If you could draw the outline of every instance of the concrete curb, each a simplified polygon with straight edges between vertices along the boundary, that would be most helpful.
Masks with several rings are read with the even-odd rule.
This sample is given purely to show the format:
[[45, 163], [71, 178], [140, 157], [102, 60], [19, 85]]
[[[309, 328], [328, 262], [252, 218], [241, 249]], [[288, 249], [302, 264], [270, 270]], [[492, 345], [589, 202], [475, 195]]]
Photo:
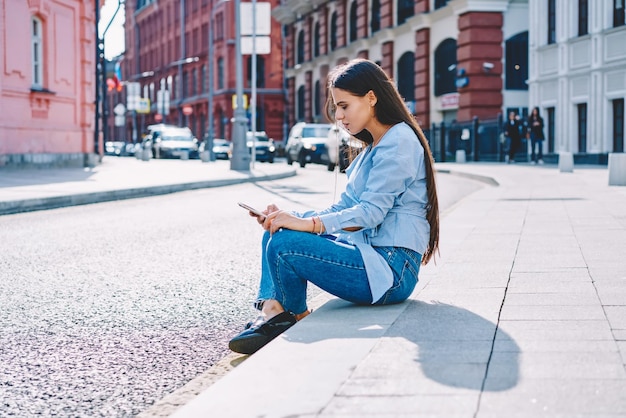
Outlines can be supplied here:
[[250, 182], [275, 180], [295, 176], [296, 170], [276, 174], [257, 176], [251, 175], [247, 178], [234, 178], [163, 185], [149, 186], [89, 193], [72, 194], [68, 195], [0, 202], [0, 216], [4, 215], [82, 205], [112, 201], [146, 197], [175, 193], [183, 191], [194, 190], [205, 188], [219, 187]]

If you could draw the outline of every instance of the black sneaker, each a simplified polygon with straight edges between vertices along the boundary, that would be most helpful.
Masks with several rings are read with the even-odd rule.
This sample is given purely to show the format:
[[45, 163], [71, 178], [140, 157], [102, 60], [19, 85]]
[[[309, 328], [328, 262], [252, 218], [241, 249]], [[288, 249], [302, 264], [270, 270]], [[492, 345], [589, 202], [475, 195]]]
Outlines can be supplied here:
[[297, 322], [295, 316], [291, 313], [285, 311], [266, 321], [260, 322], [256, 321], [251, 327], [245, 330], [229, 341], [229, 349], [235, 352], [243, 354], [253, 354], [265, 345], [292, 326]]

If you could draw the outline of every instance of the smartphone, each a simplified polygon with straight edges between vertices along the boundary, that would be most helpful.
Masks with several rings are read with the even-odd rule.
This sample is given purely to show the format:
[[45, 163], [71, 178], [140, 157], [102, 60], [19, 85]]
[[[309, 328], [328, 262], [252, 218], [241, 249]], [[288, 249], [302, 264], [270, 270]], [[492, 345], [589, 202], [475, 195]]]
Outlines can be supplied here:
[[256, 215], [260, 217], [265, 218], [266, 216], [263, 212], [250, 206], [244, 203], [240, 202], [238, 202], [238, 205], [243, 208]]

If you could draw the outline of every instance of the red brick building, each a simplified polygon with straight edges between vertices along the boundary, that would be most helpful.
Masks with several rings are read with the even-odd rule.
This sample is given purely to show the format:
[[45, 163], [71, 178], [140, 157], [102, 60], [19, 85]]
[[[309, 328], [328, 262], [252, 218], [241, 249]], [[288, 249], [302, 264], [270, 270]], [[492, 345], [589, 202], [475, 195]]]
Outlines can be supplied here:
[[[208, 107], [209, 95], [213, 93], [213, 130], [215, 137], [231, 139], [234, 96], [236, 91], [235, 16], [234, 1], [200, 0], [127, 0], [125, 29], [126, 37], [126, 49], [122, 62], [122, 77], [124, 82], [140, 82], [141, 97], [150, 99], [150, 112], [137, 117], [138, 131], [143, 132], [148, 124], [162, 122], [190, 127], [200, 140], [208, 129]], [[285, 129], [283, 71], [281, 29], [279, 22], [271, 20], [271, 53], [267, 55], [257, 55], [257, 89], [256, 124], [257, 130], [264, 130], [272, 139], [281, 140]], [[249, 103], [252, 76], [250, 55], [243, 55], [244, 102]], [[169, 105], [164, 109], [157, 106], [158, 90], [167, 90], [169, 94]], [[212, 56], [209, 56], [209, 31], [212, 27]], [[210, 69], [212, 65], [213, 83], [209, 87]], [[271, 7], [278, 6], [278, 0], [271, 0]], [[130, 130], [132, 125], [130, 119], [126, 128]], [[122, 93], [119, 99], [125, 100]]]
[[[455, 121], [467, 122], [476, 117], [483, 119], [494, 119], [507, 108], [524, 109], [528, 106], [528, 88], [525, 83], [528, 72], [528, 43], [520, 47], [521, 54], [506, 57], [512, 64], [515, 59], [515, 70], [508, 74], [504, 66], [506, 40], [528, 32], [528, 1], [492, 0], [488, 2], [475, 0], [344, 0], [336, 1], [314, 0], [288, 0], [272, 10], [273, 17], [287, 27], [286, 33], [287, 67], [285, 74], [290, 104], [289, 122], [322, 120], [326, 78], [329, 69], [352, 58], [361, 57], [375, 61], [396, 80], [400, 93], [425, 130], [432, 124]], [[522, 83], [506, 83], [517, 87], [510, 89], [504, 85], [506, 79], [521, 78]]]

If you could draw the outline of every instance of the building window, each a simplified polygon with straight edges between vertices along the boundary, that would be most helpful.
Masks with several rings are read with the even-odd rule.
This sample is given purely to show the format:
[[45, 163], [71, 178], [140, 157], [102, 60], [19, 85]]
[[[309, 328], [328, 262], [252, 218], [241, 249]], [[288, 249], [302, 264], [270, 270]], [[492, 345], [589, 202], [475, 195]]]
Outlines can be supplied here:
[[330, 19], [330, 33], [329, 31], [330, 37], [329, 35], [330, 49], [332, 50], [336, 49], [337, 45], [337, 16], [336, 12], [333, 12]]
[[434, 4], [434, 8], [437, 9], [444, 7], [445, 7], [448, 1], [449, 0], [435, 0]]
[[218, 87], [217, 85], [218, 90], [220, 90], [224, 89], [225, 82], [224, 77], [224, 63], [223, 58], [220, 57], [217, 62], [217, 81]]
[[613, 108], [613, 152], [624, 152], [624, 98], [612, 100]]
[[350, 7], [349, 36], [349, 42], [353, 42], [357, 40], [357, 5], [356, 1], [353, 1]]
[[184, 98], [188, 97], [189, 91], [189, 74], [187, 71], [183, 71], [182, 78], [182, 95], [181, 99]]
[[583, 36], [588, 34], [588, 0], [578, 0], [578, 36]]
[[304, 61], [304, 54], [305, 48], [304, 31], [302, 30], [298, 32], [297, 45], [297, 57], [296, 62], [297, 64], [305, 62]]
[[578, 115], [577, 121], [578, 131], [578, 153], [587, 153], [587, 103], [582, 103], [577, 105]]
[[625, 0], [613, 0], [613, 26], [616, 27], [625, 25]]
[[548, 0], [548, 34], [547, 43], [552, 44], [556, 43], [556, 0]]
[[505, 88], [509, 90], [528, 90], [528, 86], [527, 82], [528, 76], [528, 32], [522, 32], [510, 38], [506, 41], [505, 79], [506, 81]]
[[434, 88], [435, 96], [439, 96], [457, 91], [456, 84], [457, 65], [457, 60], [456, 56], [457, 48], [456, 40], [452, 39], [445, 39], [436, 49], [434, 55], [435, 64], [434, 73], [435, 80], [434, 81], [435, 86]]
[[[257, 55], [256, 62], [256, 88], [265, 88], [265, 66], [264, 57]], [[252, 57], [249, 57], [247, 61], [247, 72], [248, 76], [247, 83], [248, 81], [248, 86], [252, 86], [251, 76], [252, 72]]]
[[397, 25], [403, 24], [406, 20], [414, 15], [414, 0], [397, 0]]
[[201, 92], [206, 92], [208, 91], [207, 80], [207, 66], [205, 65], [203, 65], [201, 71], [201, 77], [200, 81], [201, 85]]
[[313, 46], [313, 56], [316, 57], [320, 55], [320, 26], [319, 22], [316, 22], [314, 27]]
[[398, 61], [398, 91], [405, 102], [411, 102], [415, 100], [415, 60], [413, 52], [407, 52], [402, 55]]
[[321, 89], [320, 82], [318, 79], [315, 83], [314, 90], [314, 115], [317, 116], [321, 115]]
[[198, 80], [197, 69], [193, 69], [192, 71], [191, 82], [190, 95], [193, 96], [197, 94], [198, 92], [197, 85], [198, 87]]
[[381, 7], [380, 0], [372, 0], [371, 11], [371, 21], [370, 26], [372, 34], [380, 30], [381, 22]]
[[304, 121], [305, 115], [305, 90], [304, 86], [300, 86], [297, 93], [297, 117], [298, 121]]
[[32, 83], [33, 87], [39, 89], [43, 88], [43, 34], [42, 23], [40, 19], [36, 17], [32, 17], [31, 21], [32, 27], [31, 39], [32, 51]]
[[547, 128], [546, 132], [548, 144], [548, 153], [554, 153], [555, 149], [555, 107], [550, 107], [546, 109], [547, 115]]

